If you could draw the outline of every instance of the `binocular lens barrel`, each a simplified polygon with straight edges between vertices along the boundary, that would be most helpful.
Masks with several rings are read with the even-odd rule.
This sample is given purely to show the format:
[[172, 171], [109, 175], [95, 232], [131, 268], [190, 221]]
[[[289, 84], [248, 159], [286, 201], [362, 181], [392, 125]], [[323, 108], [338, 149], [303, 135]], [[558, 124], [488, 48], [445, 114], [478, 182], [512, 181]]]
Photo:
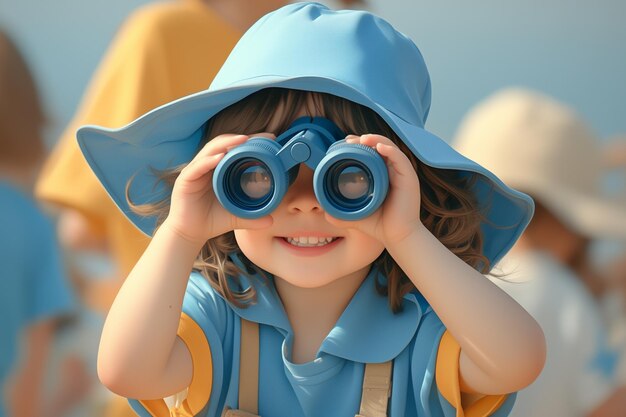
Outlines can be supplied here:
[[388, 173], [386, 165], [381, 156], [372, 148], [359, 144], [349, 144], [344, 141], [337, 141], [327, 149], [325, 157], [319, 162], [314, 175], [314, 186], [316, 195], [325, 211], [332, 216], [344, 220], [357, 220], [368, 216], [378, 209], [385, 199], [388, 189]]

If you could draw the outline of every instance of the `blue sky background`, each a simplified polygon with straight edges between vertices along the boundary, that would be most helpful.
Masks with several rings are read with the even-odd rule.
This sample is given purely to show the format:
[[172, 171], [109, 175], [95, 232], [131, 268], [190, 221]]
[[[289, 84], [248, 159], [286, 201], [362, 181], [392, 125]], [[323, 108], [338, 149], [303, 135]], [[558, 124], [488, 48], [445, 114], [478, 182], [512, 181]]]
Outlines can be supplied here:
[[402, 31], [411, 37], [422, 51], [430, 71], [433, 84], [433, 105], [428, 127], [447, 138], [451, 137], [460, 119], [472, 104], [499, 88], [510, 85], [521, 85], [541, 90], [569, 103], [581, 113], [602, 137], [626, 131], [626, 2], [618, 0], [581, 1], [573, 0], [539, 0], [509, 1], [488, 0], [466, 1], [442, 1], [381, 0], [372, 2], [375, 10], [390, 20]]
[[[626, 132], [626, 2], [619, 0], [582, 1], [578, 0], [527, 0], [520, 2], [489, 0], [461, 1], [369, 0], [369, 9], [381, 15], [414, 40], [424, 55], [433, 80], [433, 103], [427, 127], [447, 140], [451, 139], [462, 116], [473, 104], [499, 88], [510, 85], [528, 86], [548, 93], [570, 104], [579, 111], [601, 138]], [[53, 124], [48, 134], [51, 143], [70, 118], [91, 75], [116, 29], [130, 11], [147, 0], [54, 0], [0, 0], [0, 24], [10, 32], [23, 50], [34, 71]]]

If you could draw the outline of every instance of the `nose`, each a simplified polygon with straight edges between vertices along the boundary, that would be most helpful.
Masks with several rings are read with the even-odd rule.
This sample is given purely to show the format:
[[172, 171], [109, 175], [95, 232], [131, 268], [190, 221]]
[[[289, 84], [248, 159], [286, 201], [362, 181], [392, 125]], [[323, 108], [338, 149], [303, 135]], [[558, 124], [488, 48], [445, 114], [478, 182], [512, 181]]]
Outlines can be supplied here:
[[322, 208], [315, 195], [313, 185], [313, 171], [308, 166], [301, 164], [299, 168], [298, 176], [294, 182], [289, 188], [283, 199], [282, 203], [286, 208], [289, 213], [296, 213], [301, 212], [306, 213], [310, 212], [317, 213], [322, 213]]

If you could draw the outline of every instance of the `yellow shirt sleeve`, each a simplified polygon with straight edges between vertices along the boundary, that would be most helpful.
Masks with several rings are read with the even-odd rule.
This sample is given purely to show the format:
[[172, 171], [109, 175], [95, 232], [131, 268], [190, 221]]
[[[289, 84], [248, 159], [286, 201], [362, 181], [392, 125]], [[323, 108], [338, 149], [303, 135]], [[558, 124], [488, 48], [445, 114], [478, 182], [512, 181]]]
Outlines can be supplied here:
[[441, 394], [456, 410], [456, 417], [486, 417], [492, 415], [505, 401], [508, 395], [485, 395], [467, 407], [464, 408], [461, 401], [461, 395], [459, 379], [459, 362], [461, 349], [459, 345], [449, 332], [445, 331], [441, 339], [437, 355], [435, 376], [437, 385]]
[[147, 245], [148, 239], [127, 220], [110, 199], [82, 156], [75, 137], [76, 128], [86, 124], [94, 124], [112, 128], [124, 126], [149, 110], [186, 95], [206, 89], [241, 34], [218, 17], [200, 1], [181, 0], [176, 2], [158, 3], [138, 9], [121, 27], [94, 76], [78, 110], [40, 174], [36, 187], [37, 197], [48, 202], [77, 209], [87, 217], [93, 230], [108, 238], [114, 257], [124, 274], [130, 270]]

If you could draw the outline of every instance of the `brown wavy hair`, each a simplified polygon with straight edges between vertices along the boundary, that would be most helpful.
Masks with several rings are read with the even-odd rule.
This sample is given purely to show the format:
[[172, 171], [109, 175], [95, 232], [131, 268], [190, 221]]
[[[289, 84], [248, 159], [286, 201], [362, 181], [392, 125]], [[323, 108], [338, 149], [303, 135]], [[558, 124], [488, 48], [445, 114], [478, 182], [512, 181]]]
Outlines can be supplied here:
[[[207, 123], [205, 138], [199, 146], [204, 146], [210, 139], [224, 133], [252, 134], [266, 131], [278, 108], [284, 109], [275, 134], [284, 131], [303, 108], [311, 116], [322, 116], [332, 120], [345, 132], [357, 135], [372, 133], [387, 136], [407, 155], [418, 175], [420, 183], [421, 202], [420, 217], [424, 225], [438, 240], [463, 261], [485, 274], [490, 268], [490, 262], [482, 253], [482, 236], [480, 225], [484, 218], [471, 191], [475, 178], [457, 171], [433, 168], [418, 160], [391, 128], [371, 109], [329, 94], [274, 88], [268, 88], [255, 93], [221, 111]], [[243, 289], [237, 278], [241, 273], [248, 276], [256, 274], [266, 277], [266, 273], [249, 261], [239, 250], [233, 231], [206, 241], [193, 265], [225, 299], [238, 306], [244, 306], [255, 299], [254, 287]], [[377, 282], [378, 291], [388, 297], [390, 308], [395, 312], [400, 311], [403, 296], [416, 288], [388, 253], [384, 251], [373, 263], [387, 276], [387, 282]], [[169, 201], [163, 201], [157, 204], [145, 206], [132, 206], [142, 215], [158, 215], [158, 225], [167, 217]], [[161, 178], [171, 187], [183, 166], [159, 174]], [[231, 256], [236, 256], [243, 268], [238, 267], [232, 260]]]

